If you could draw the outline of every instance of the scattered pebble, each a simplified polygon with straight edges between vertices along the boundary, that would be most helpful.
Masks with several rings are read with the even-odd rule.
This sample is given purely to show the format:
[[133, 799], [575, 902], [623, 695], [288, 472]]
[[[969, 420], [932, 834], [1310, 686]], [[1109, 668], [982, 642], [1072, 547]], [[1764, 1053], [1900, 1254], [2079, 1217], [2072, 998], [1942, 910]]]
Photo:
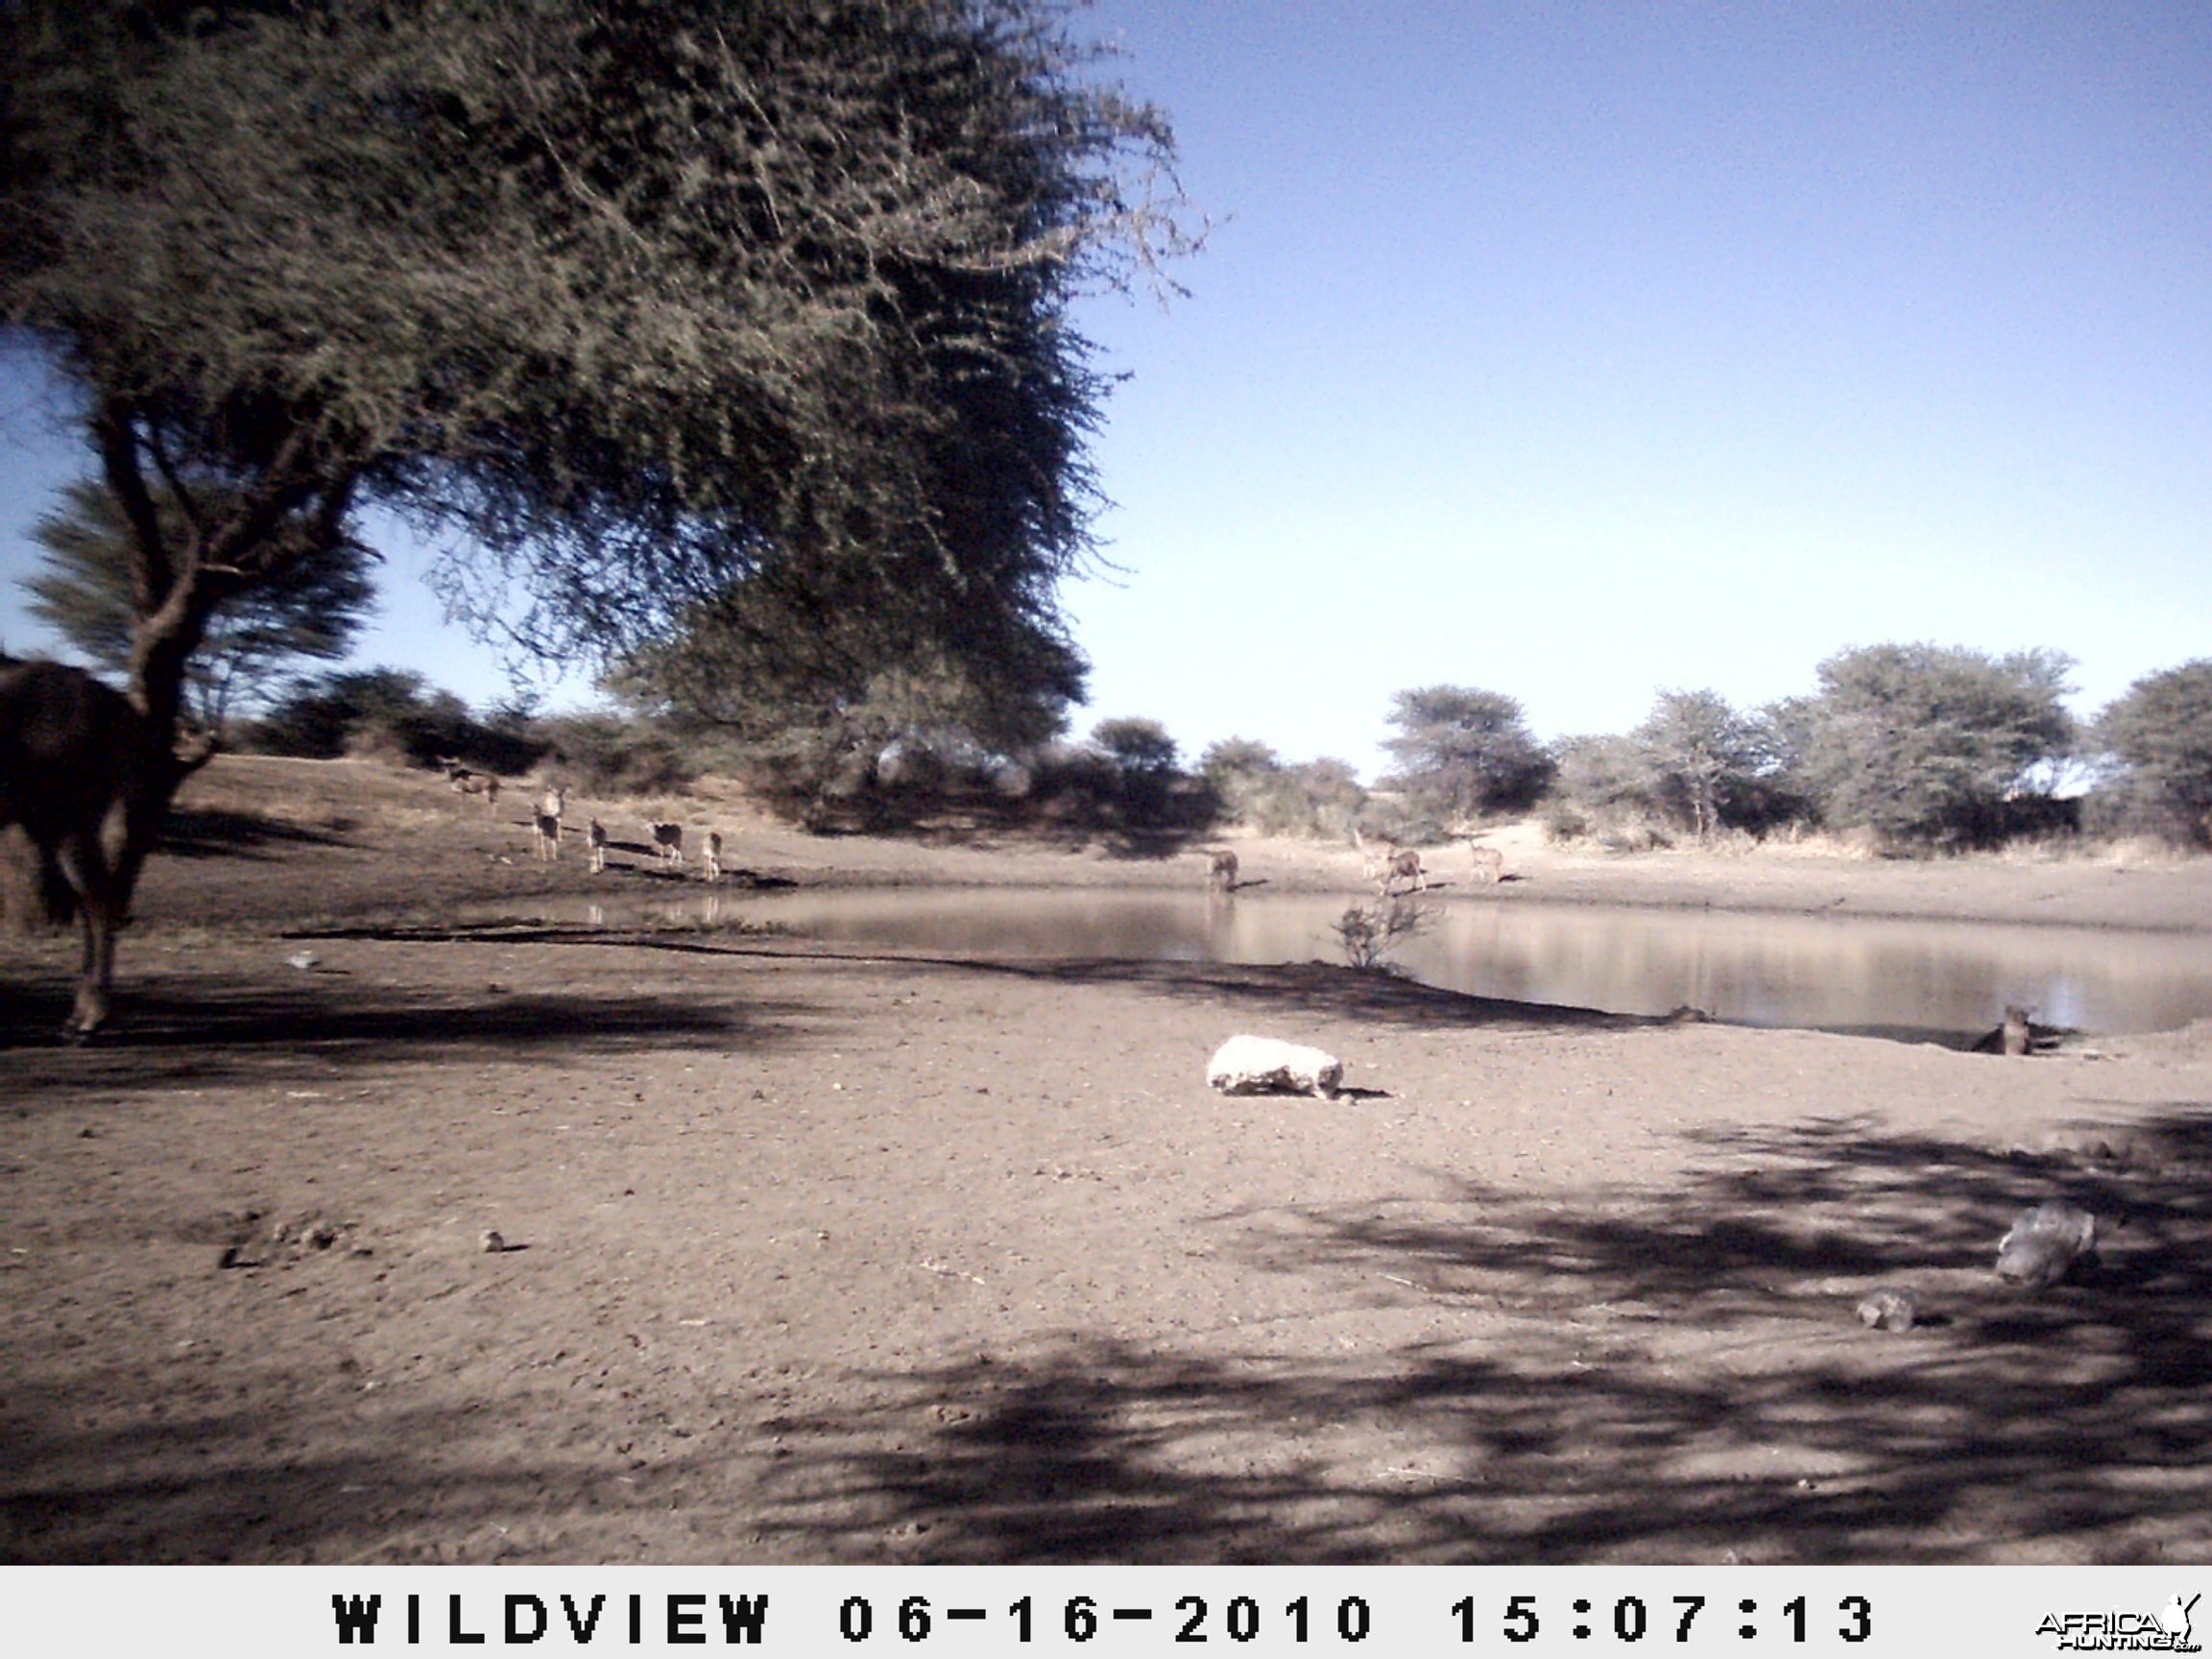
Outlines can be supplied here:
[[509, 1247], [502, 1235], [497, 1230], [488, 1229], [480, 1235], [480, 1246], [485, 1253], [502, 1253]]
[[1857, 1315], [1861, 1322], [1872, 1329], [1887, 1331], [1904, 1331], [1913, 1328], [1918, 1313], [1916, 1297], [1911, 1290], [1880, 1289], [1869, 1294], [1857, 1305]]

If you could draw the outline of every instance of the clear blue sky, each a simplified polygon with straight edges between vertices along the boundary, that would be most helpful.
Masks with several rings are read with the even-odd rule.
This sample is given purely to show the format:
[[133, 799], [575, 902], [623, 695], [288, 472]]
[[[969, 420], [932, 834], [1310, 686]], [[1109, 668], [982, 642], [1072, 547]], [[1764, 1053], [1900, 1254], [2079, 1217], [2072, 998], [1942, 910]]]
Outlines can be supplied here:
[[[1373, 769], [1393, 690], [1446, 681], [1511, 693], [1541, 735], [1628, 729], [1661, 687], [1711, 686], [1743, 706], [1810, 688], [1815, 662], [1846, 645], [1908, 639], [2071, 652], [2084, 713], [2148, 672], [2212, 653], [2212, 8], [2200, 4], [1495, 4], [1482, 0], [1102, 0], [1080, 26], [1125, 48], [1118, 76], [1173, 115], [1190, 193], [1218, 224], [1170, 307], [1112, 298], [1085, 304], [1079, 322], [1125, 373], [1094, 454], [1115, 508], [1099, 523], [1120, 573], [1072, 586], [1066, 597], [1094, 671], [1090, 710], [1161, 718], [1190, 753], [1233, 733]], [[504, 688], [492, 652], [440, 631], [410, 554], [394, 548], [390, 629], [366, 649], [481, 699]], [[23, 569], [20, 531], [67, 471], [18, 390], [0, 399], [0, 576]], [[10, 593], [0, 599], [0, 638], [36, 644]]]

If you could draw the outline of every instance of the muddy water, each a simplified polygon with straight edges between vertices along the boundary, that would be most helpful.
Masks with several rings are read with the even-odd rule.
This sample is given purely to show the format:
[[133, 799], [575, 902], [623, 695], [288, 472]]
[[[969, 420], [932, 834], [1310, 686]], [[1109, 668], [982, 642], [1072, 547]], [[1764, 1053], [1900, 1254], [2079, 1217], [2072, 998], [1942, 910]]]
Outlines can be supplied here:
[[[1689, 1003], [1731, 1022], [1875, 1033], [1960, 1044], [1992, 1028], [2008, 1002], [2029, 1006], [2037, 1022], [2098, 1033], [2171, 1029], [2212, 1014], [2212, 944], [2204, 936], [1916, 921], [1880, 921], [1467, 901], [1440, 902], [1427, 930], [1392, 953], [1414, 978], [1477, 995], [1658, 1015]], [[774, 922], [801, 935], [910, 951], [1022, 956], [1272, 962], [1342, 959], [1330, 925], [1345, 910], [1345, 898], [1244, 897], [1222, 899], [1182, 894], [967, 889], [890, 892], [862, 890], [691, 898], [656, 910], [681, 922]], [[593, 919], [620, 923], [610, 906]]]

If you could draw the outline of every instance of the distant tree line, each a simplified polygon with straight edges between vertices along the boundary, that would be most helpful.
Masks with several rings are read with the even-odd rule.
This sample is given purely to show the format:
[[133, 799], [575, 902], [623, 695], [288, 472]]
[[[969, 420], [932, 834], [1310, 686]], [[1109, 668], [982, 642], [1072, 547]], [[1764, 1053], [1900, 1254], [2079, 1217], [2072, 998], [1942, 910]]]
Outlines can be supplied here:
[[911, 827], [949, 811], [1074, 830], [1175, 837], [1238, 824], [1264, 833], [1343, 840], [1355, 825], [1406, 845], [1432, 844], [1535, 812], [1554, 839], [1593, 839], [1619, 850], [1827, 831], [1901, 854], [1988, 848], [2021, 837], [2144, 835], [2184, 848], [2212, 849], [2212, 659], [2145, 676], [2093, 719], [2077, 722], [2062, 706], [2071, 661], [2050, 650], [1995, 656], [1960, 647], [1887, 644], [1844, 651], [1818, 665], [1814, 691], [1754, 710], [1737, 709], [1714, 690], [1663, 689], [1632, 732], [1537, 740], [1517, 700], [1493, 690], [1437, 685], [1397, 693], [1389, 716], [1394, 769], [1367, 789], [1344, 759], [1288, 760], [1263, 741], [1238, 736], [1211, 743], [1190, 767], [1164, 723], [1141, 716], [1101, 719], [1085, 737], [995, 744], [924, 697], [933, 719], [885, 719], [861, 737], [853, 726], [803, 754], [817, 727], [801, 727], [786, 750], [679, 719], [642, 700], [593, 712], [542, 716], [518, 704], [478, 713], [416, 674], [385, 668], [298, 675], [234, 728], [240, 747], [302, 756], [378, 755], [426, 765], [447, 757], [492, 771], [559, 770], [578, 787], [603, 794], [669, 792], [708, 770], [737, 776], [767, 802], [818, 829]]
[[1661, 690], [1645, 721], [1628, 733], [1573, 735], [1535, 749], [1512, 699], [1445, 686], [1400, 694], [1392, 719], [1402, 734], [1388, 745], [1403, 764], [1383, 785], [1448, 825], [1521, 811], [1537, 803], [1554, 838], [1593, 837], [1623, 848], [1815, 830], [1862, 837], [1882, 852], [1960, 851], [2075, 831], [2152, 836], [2182, 847], [2212, 847], [2212, 661], [2148, 675], [2092, 720], [2078, 722], [2062, 705], [2072, 660], [2048, 649], [2002, 655], [1916, 642], [1849, 649], [1818, 664], [1815, 691], [1755, 710], [1737, 709], [1713, 690]]

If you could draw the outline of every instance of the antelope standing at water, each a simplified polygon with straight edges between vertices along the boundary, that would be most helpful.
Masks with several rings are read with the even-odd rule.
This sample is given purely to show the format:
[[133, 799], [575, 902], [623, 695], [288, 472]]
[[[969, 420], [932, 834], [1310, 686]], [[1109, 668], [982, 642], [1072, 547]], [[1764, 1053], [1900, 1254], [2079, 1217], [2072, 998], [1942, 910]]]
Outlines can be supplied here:
[[1486, 884], [1496, 884], [1503, 878], [1503, 855], [1501, 850], [1470, 842], [1474, 879]]
[[1238, 881], [1239, 863], [1236, 852], [1226, 849], [1202, 849], [1209, 861], [1209, 878], [1213, 885], [1224, 892], [1233, 891]]
[[539, 856], [545, 861], [556, 861], [559, 855], [565, 790], [565, 785], [549, 785], [541, 799], [533, 816]]
[[589, 820], [588, 831], [588, 847], [590, 871], [595, 874], [605, 872], [608, 836], [606, 829], [596, 818]]
[[647, 825], [649, 842], [658, 852], [665, 864], [681, 867], [684, 862], [682, 825], [672, 822], [652, 822]]
[[705, 878], [710, 882], [718, 882], [723, 873], [722, 861], [723, 840], [719, 831], [709, 830], [705, 837]]
[[1378, 881], [1382, 897], [1389, 898], [1395, 883], [1401, 879], [1412, 879], [1417, 891], [1426, 891], [1427, 881], [1419, 853], [1412, 849], [1403, 849], [1384, 837], [1372, 844], [1367, 841], [1358, 824], [1352, 825], [1352, 836], [1362, 856], [1365, 878]]

